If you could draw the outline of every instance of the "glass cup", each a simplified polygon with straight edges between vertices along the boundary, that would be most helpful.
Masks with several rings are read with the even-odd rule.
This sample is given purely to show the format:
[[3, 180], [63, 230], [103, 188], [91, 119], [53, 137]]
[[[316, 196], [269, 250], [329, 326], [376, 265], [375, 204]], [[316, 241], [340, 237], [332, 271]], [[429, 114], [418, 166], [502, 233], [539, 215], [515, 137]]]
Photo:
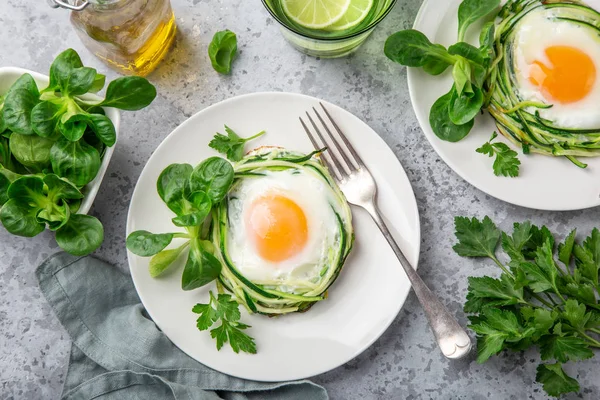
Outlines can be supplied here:
[[335, 58], [345, 56], [353, 52], [364, 42], [374, 29], [390, 12], [397, 0], [374, 0], [373, 7], [365, 19], [355, 27], [342, 32], [330, 32], [323, 30], [307, 29], [295, 23], [286, 16], [279, 0], [262, 0], [264, 6], [275, 20], [279, 22], [282, 34], [289, 43], [299, 51], [312, 56], [324, 58]]

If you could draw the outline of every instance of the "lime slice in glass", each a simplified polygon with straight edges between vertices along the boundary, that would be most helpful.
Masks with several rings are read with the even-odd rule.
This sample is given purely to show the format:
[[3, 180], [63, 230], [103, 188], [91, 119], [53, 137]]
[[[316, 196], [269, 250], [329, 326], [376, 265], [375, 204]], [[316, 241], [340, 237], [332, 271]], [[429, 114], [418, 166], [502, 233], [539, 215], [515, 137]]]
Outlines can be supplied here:
[[356, 26], [362, 22], [369, 13], [373, 5], [373, 0], [351, 0], [351, 3], [346, 12], [340, 19], [324, 29], [334, 31], [338, 31], [350, 29]]
[[350, 6], [351, 0], [282, 0], [281, 2], [284, 11], [289, 18], [298, 24], [306, 28], [313, 29], [323, 29], [335, 23], [342, 18]]

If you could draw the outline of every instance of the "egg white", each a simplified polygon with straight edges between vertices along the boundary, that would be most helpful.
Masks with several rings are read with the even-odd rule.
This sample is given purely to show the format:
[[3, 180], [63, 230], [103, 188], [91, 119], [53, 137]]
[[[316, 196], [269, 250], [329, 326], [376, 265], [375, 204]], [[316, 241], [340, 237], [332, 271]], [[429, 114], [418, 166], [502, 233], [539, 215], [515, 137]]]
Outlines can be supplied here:
[[[592, 129], [600, 127], [600, 114], [597, 109], [600, 102], [600, 39], [594, 31], [571, 22], [554, 19], [554, 11], [550, 9], [537, 9], [526, 15], [519, 23], [513, 45], [513, 60], [518, 86], [518, 93], [522, 101], [535, 101], [554, 105], [549, 109], [539, 109], [541, 117], [553, 121], [555, 126], [566, 128]], [[529, 72], [530, 66], [536, 59], [550, 66], [550, 64], [545, 54], [545, 48], [557, 45], [563, 45], [579, 49], [585, 53], [592, 59], [596, 69], [596, 80], [589, 94], [579, 101], [566, 104], [554, 103], [550, 100], [546, 99], [538, 87], [529, 81]], [[536, 112], [532, 108], [527, 111]]]
[[[339, 225], [332, 207], [336, 202], [331, 187], [307, 169], [289, 169], [280, 171], [264, 170], [265, 176], [241, 179], [228, 194], [228, 213], [229, 227], [227, 235], [227, 248], [229, 256], [238, 271], [248, 279], [258, 284], [278, 286], [282, 290], [294, 292], [298, 282], [317, 282], [323, 268], [329, 261], [331, 253], [330, 249], [336, 249], [340, 244]], [[293, 257], [279, 262], [274, 262], [263, 259], [258, 253], [252, 241], [247, 235], [248, 231], [244, 215], [254, 200], [266, 194], [279, 194], [292, 200], [302, 209], [307, 219], [308, 239], [304, 248]]]

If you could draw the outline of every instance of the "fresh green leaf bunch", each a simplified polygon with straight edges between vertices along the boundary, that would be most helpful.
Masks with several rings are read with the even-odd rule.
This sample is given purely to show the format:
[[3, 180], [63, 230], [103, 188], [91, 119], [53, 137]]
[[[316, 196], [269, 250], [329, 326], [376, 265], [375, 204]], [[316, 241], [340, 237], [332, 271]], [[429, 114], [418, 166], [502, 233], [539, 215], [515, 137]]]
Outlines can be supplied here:
[[[469, 278], [467, 300], [464, 307], [466, 313], [470, 313], [470, 327], [477, 335], [478, 342], [477, 361], [481, 363], [505, 349], [520, 351], [535, 346], [539, 349], [543, 363], [538, 366], [536, 379], [550, 396], [580, 391], [579, 383], [565, 373], [561, 365], [567, 362], [587, 359], [594, 356], [593, 349], [600, 348], [600, 306], [598, 302], [600, 258], [600, 231], [596, 229], [582, 241], [577, 241], [575, 229], [560, 244], [556, 245], [555, 238], [546, 226], [538, 227], [528, 222], [515, 223], [512, 234], [500, 231], [488, 216], [481, 220], [474, 218], [456, 217], [455, 225], [458, 242], [453, 248], [456, 253], [465, 257], [485, 257], [491, 259], [502, 271], [498, 278], [487, 276]], [[507, 260], [497, 254], [499, 242]]]
[[212, 65], [215, 70], [216, 71], [222, 74], [230, 74], [232, 63], [237, 54], [237, 39], [236, 34], [229, 30], [224, 30], [215, 33], [211, 42], [208, 47], [208, 54]]
[[495, 57], [494, 38], [495, 27], [492, 21], [486, 24], [480, 36], [479, 48], [464, 41], [468, 27], [476, 21], [488, 15], [499, 7], [500, 0], [465, 0], [459, 5], [458, 16], [458, 43], [446, 48], [439, 44], [432, 44], [423, 33], [412, 29], [400, 31], [390, 36], [386, 41], [384, 51], [387, 57], [393, 61], [409, 67], [420, 67], [429, 74], [438, 75], [445, 71], [448, 67], [452, 66], [453, 85], [448, 93], [440, 97], [431, 107], [429, 119], [433, 131], [442, 140], [456, 142], [464, 138], [474, 126], [474, 119], [484, 105], [486, 96], [485, 83], [489, 69]]
[[126, 77], [113, 80], [108, 86], [104, 100], [98, 100], [86, 94], [99, 92], [105, 85], [105, 77], [94, 69], [84, 66], [75, 50], [69, 49], [57, 56], [50, 68], [49, 85], [40, 91], [31, 74], [23, 74], [0, 100], [0, 222], [12, 234], [28, 237], [36, 236], [47, 228], [56, 232], [56, 240], [61, 248], [74, 255], [85, 255], [97, 249], [103, 243], [103, 225], [94, 217], [76, 214], [83, 197], [84, 187], [94, 179], [98, 173], [105, 148], [113, 146], [116, 141], [116, 132], [112, 121], [106, 116], [102, 107], [114, 107], [126, 110], [138, 110], [150, 104], [156, 95], [156, 90], [146, 79], [137, 77]]
[[197, 328], [201, 331], [207, 330], [219, 320], [222, 324], [210, 330], [211, 337], [215, 339], [217, 343], [217, 349], [220, 350], [225, 343], [229, 343], [235, 354], [241, 351], [252, 354], [256, 354], [256, 346], [253, 338], [242, 331], [252, 326], [239, 322], [241, 315], [239, 309], [239, 305], [229, 294], [219, 293], [216, 298], [210, 290], [208, 304], [197, 303], [192, 310], [194, 313], [199, 314], [197, 321]]

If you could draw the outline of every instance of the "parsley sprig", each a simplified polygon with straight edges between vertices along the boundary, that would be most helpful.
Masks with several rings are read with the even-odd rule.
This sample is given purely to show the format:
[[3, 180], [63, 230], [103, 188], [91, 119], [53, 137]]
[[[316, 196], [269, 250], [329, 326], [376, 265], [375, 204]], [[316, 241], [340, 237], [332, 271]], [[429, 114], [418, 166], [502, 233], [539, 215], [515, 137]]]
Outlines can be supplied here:
[[244, 147], [245, 143], [261, 136], [266, 132], [264, 130], [248, 138], [242, 138], [231, 129], [225, 125], [226, 136], [220, 133], [216, 133], [213, 139], [210, 141], [209, 146], [222, 154], [225, 154], [228, 160], [235, 162], [240, 161], [244, 155]]
[[507, 145], [505, 143], [497, 142], [492, 142], [498, 135], [494, 131], [489, 141], [483, 144], [480, 148], [476, 149], [476, 152], [487, 155], [490, 157], [496, 156], [493, 166], [493, 171], [496, 176], [515, 177], [519, 175], [519, 171], [520, 161], [517, 152], [513, 150]]
[[[567, 375], [562, 367], [563, 363], [591, 358], [594, 354], [592, 349], [600, 347], [600, 306], [598, 302], [600, 258], [600, 231], [596, 228], [583, 242], [577, 242], [575, 229], [556, 247], [553, 234], [544, 225], [540, 228], [528, 222], [514, 224], [512, 235], [500, 231], [487, 215], [482, 221], [475, 218], [455, 217], [457, 243], [453, 248], [459, 255], [467, 257], [488, 257], [502, 270], [499, 278], [484, 277], [469, 277], [467, 300], [464, 307], [466, 313], [470, 313], [470, 327], [477, 335], [478, 345], [477, 360], [480, 364], [504, 349], [520, 351], [533, 346], [538, 346], [542, 361], [555, 360], [538, 365], [536, 379], [548, 394], [557, 397], [562, 394], [581, 390], [578, 381]], [[496, 253], [499, 242], [508, 257], [508, 263], [504, 263]]]
[[207, 330], [219, 320], [222, 324], [214, 328], [210, 332], [212, 338], [216, 339], [217, 343], [216, 345], [218, 350], [222, 348], [224, 344], [228, 342], [235, 353], [242, 351], [247, 353], [256, 354], [256, 346], [253, 338], [242, 331], [251, 326], [239, 322], [241, 315], [239, 309], [239, 304], [228, 294], [219, 293], [217, 297], [210, 291], [208, 304], [197, 303], [192, 310], [195, 314], [200, 314], [197, 320], [197, 328], [201, 331]]

